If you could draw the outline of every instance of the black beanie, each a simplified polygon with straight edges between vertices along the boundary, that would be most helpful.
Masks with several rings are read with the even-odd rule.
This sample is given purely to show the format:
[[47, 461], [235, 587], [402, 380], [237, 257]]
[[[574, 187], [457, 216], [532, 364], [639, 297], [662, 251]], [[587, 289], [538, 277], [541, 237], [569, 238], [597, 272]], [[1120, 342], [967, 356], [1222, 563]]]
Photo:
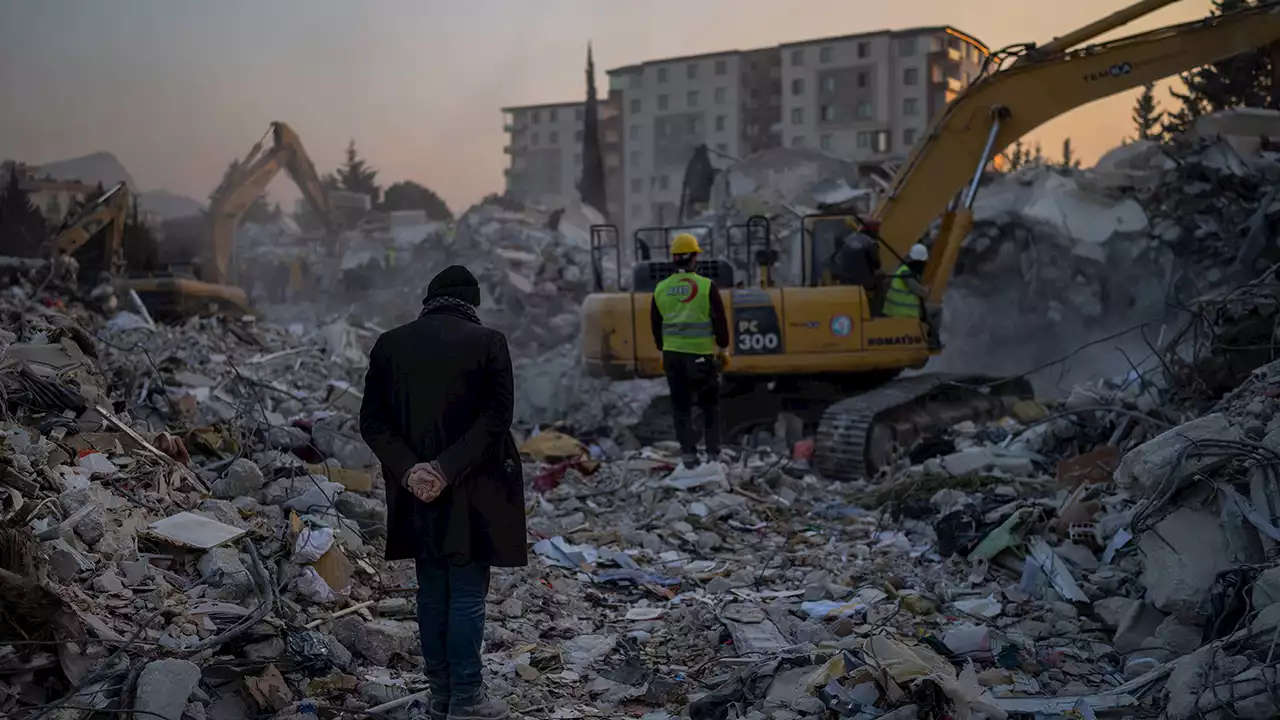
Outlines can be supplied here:
[[428, 293], [423, 303], [434, 298], [444, 296], [452, 297], [468, 303], [478, 308], [480, 304], [480, 294], [478, 282], [471, 272], [461, 265], [453, 265], [444, 269], [433, 278], [428, 287]]

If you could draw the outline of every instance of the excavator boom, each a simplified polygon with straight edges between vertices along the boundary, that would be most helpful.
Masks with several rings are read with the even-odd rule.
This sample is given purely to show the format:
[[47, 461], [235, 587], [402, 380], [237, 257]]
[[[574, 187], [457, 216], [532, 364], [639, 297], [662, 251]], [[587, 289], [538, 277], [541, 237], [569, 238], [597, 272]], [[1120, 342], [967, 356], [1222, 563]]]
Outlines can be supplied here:
[[[1009, 67], [986, 73], [955, 98], [932, 124], [926, 136], [916, 145], [874, 213], [882, 240], [898, 258], [923, 236], [933, 219], [944, 213], [951, 199], [969, 183], [960, 212], [967, 214], [963, 206], [971, 203], [981, 169], [999, 152], [1043, 123], [1090, 102], [1280, 40], [1280, 3], [1274, 2], [1072, 50], [1072, 46], [1173, 2], [1169, 0], [1145, 0], [1023, 55]], [[942, 296], [958, 251], [958, 242], [950, 242], [941, 253], [933, 252], [924, 278], [936, 301]], [[967, 217], [960, 219], [959, 229], [967, 232]]]
[[126, 219], [132, 208], [132, 196], [126, 184], [121, 182], [104, 193], [85, 208], [56, 234], [53, 240], [53, 249], [60, 255], [75, 256], [84, 251], [89, 243], [101, 234], [102, 242], [99, 251], [94, 253], [93, 267], [84, 267], [85, 258], [81, 258], [83, 271], [88, 272], [114, 271], [121, 261], [122, 243]]
[[263, 142], [266, 136], [255, 144], [246, 158], [213, 194], [210, 211], [212, 219], [211, 265], [206, 271], [206, 280], [215, 283], [226, 283], [234, 280], [232, 262], [235, 230], [244, 213], [282, 169], [288, 172], [308, 203], [320, 218], [329, 232], [336, 234], [338, 230], [332, 218], [332, 206], [312, 162], [306, 153], [299, 137], [286, 123], [275, 121], [268, 132], [272, 139], [272, 147], [264, 151]]

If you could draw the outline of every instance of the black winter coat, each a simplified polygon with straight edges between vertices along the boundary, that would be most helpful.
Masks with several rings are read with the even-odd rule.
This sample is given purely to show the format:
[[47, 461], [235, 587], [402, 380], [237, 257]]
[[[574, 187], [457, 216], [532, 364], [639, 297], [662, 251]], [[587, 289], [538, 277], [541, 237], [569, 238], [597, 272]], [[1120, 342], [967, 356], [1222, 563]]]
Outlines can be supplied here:
[[[507, 341], [501, 332], [472, 322], [446, 309], [433, 311], [381, 335], [371, 351], [361, 411], [361, 434], [382, 464], [388, 507], [386, 560], [437, 556], [501, 567], [523, 567], [527, 562], [522, 466], [510, 430], [513, 413], [513, 374]], [[437, 460], [450, 486], [432, 503], [422, 503], [404, 488], [400, 481], [413, 464]]]

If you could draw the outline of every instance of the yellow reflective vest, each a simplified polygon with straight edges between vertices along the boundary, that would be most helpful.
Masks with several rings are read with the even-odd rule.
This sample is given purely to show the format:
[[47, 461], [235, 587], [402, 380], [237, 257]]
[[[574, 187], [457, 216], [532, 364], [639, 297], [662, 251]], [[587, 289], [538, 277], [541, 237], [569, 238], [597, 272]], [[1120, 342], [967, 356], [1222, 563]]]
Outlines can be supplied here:
[[695, 273], [676, 273], [661, 281], [654, 290], [654, 301], [662, 317], [662, 350], [699, 355], [714, 355], [716, 350], [711, 312], [711, 280]]
[[884, 301], [884, 315], [890, 317], [905, 317], [919, 319], [921, 315], [921, 302], [919, 297], [911, 291], [906, 280], [910, 275], [910, 269], [904, 264], [897, 269], [892, 279]]

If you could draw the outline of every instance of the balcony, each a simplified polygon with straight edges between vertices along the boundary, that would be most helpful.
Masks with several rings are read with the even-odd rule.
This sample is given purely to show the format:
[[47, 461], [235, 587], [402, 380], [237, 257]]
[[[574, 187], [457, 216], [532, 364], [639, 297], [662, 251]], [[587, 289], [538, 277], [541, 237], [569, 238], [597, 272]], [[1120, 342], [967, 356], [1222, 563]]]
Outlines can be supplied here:
[[948, 47], [947, 51], [947, 55], [950, 60], [958, 63], [963, 61], [963, 53], [960, 49], [953, 47]]

